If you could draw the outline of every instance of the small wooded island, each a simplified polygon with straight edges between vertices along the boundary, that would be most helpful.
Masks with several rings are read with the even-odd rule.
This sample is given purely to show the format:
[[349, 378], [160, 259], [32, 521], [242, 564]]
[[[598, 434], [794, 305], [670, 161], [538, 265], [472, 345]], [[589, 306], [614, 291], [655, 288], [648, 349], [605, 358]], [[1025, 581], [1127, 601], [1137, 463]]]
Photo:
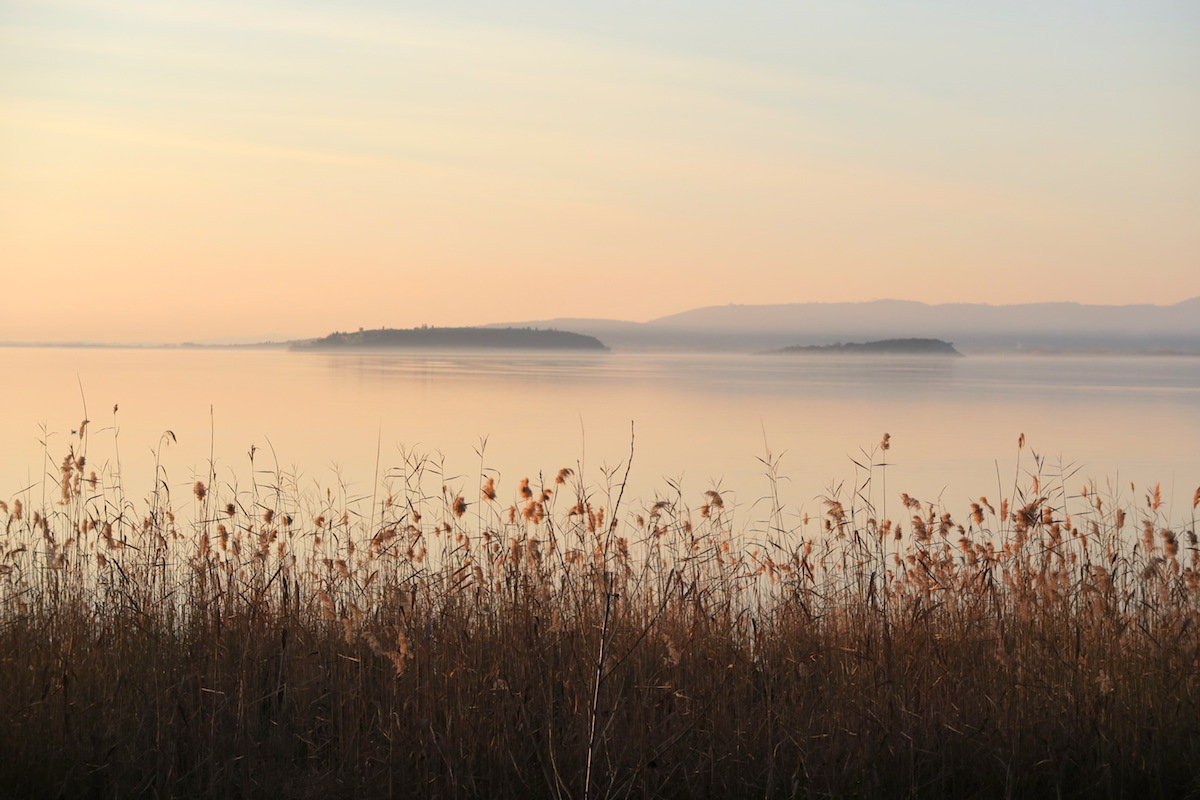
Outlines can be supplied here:
[[939, 339], [916, 338], [883, 340], [861, 343], [839, 343], [827, 345], [801, 346], [792, 346], [768, 352], [767, 354], [774, 355], [780, 354], [787, 355], [831, 354], [836, 355], [848, 354], [857, 355], [920, 355], [962, 357], [961, 353], [954, 348], [953, 344]]
[[389, 329], [385, 328], [352, 332], [336, 332], [322, 338], [293, 344], [291, 350], [408, 349], [445, 349], [486, 350], [502, 349], [523, 350], [573, 350], [604, 351], [609, 348], [592, 336], [550, 329], [516, 328], [435, 327], [423, 326], [411, 329]]

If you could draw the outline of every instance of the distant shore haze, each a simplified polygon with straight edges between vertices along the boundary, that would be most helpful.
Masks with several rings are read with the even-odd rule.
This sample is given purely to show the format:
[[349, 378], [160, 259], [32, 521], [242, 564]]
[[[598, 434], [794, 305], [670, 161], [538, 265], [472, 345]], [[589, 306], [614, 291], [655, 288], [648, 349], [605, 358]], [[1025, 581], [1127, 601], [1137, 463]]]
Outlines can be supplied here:
[[946, 340], [965, 352], [1140, 354], [1200, 354], [1200, 296], [1171, 305], [1090, 305], [1067, 302], [991, 305], [979, 303], [928, 304], [914, 301], [878, 300], [863, 302], [707, 306], [643, 322], [604, 319], [564, 318], [495, 323], [495, 327], [527, 326], [552, 327], [597, 336], [614, 349], [645, 350], [694, 350], [759, 352], [787, 347], [916, 338]]

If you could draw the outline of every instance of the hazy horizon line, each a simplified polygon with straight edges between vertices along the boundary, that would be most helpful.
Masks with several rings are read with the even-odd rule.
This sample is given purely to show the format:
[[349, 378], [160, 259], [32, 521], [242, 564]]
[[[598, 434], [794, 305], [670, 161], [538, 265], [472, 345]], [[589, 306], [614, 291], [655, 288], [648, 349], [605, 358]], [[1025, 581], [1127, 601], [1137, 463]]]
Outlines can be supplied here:
[[[1140, 307], [1166, 309], [1200, 300], [1200, 295], [1194, 295], [1173, 303], [1126, 303], [1122, 304], [1092, 303], [1070, 300], [1048, 300], [1024, 303], [990, 303], [974, 301], [959, 301], [936, 303], [891, 297], [873, 298], [869, 300], [820, 301], [801, 301], [774, 303], [746, 303], [732, 302], [694, 307], [644, 320], [634, 320], [612, 317], [549, 316], [533, 320], [507, 320], [483, 322], [472, 325], [428, 325], [437, 328], [487, 327], [568, 320], [646, 325], [680, 315], [709, 309], [733, 307], [750, 308], [754, 307], [773, 308], [796, 306], [868, 305], [875, 303], [895, 303], [933, 307], [954, 306], [984, 306], [992, 308], [1010, 308], [1028, 306], [1070, 305], [1100, 308], [1125, 308]], [[47, 339], [13, 340], [0, 340], [0, 347], [123, 347], [168, 348], [192, 346], [209, 347], [263, 345], [281, 345], [326, 336], [330, 331], [320, 333], [300, 335], [276, 333], [259, 335], [230, 333], [226, 335], [174, 341], [125, 339], [121, 340]], [[402, 330], [406, 327], [378, 326], [359, 326], [359, 330], [378, 330], [384, 328]], [[418, 328], [422, 325], [413, 325], [408, 328]]]

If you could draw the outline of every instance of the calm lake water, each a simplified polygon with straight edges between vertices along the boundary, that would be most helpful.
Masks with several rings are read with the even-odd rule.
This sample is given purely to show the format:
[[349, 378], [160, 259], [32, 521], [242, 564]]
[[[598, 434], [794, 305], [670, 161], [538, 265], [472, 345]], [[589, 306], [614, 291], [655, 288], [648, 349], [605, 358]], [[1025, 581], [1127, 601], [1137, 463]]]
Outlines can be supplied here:
[[[54, 495], [58, 465], [85, 413], [90, 418], [89, 465], [104, 475], [119, 467], [128, 494], [139, 498], [151, 492], [157, 455], [178, 503], [186, 505], [194, 479], [208, 477], [210, 453], [220, 480], [244, 488], [253, 479], [248, 453], [253, 445], [261, 481], [279, 469], [306, 492], [346, 486], [349, 495], [370, 495], [377, 475], [385, 477], [411, 453], [429, 454], [444, 465], [444, 483], [469, 498], [477, 497], [478, 475], [485, 468], [505, 494], [541, 472], [549, 482], [561, 467], [579, 468], [594, 487], [619, 480], [633, 440], [633, 463], [627, 500], [650, 502], [673, 481], [699, 506], [707, 489], [718, 488], [742, 515], [754, 516], [769, 488], [761, 458], [778, 459], [778, 490], [790, 513], [819, 512], [821, 496], [839, 483], [849, 486], [865, 477], [853, 464], [890, 432], [886, 485], [889, 505], [903, 492], [962, 511], [975, 498], [1010, 496], [1017, 472], [1033, 466], [1032, 453], [1044, 457], [1043, 480], [1067, 472], [1066, 488], [1073, 494], [1089, 480], [1120, 487], [1124, 497], [1160, 481], [1173, 520], [1190, 517], [1192, 493], [1200, 482], [1200, 358], [977, 356], [945, 360], [649, 354], [529, 355], [306, 354], [264, 350], [0, 349], [6, 391], [0, 393], [0, 497], [9, 498], [28, 487], [30, 500]], [[1018, 466], [1017, 439], [1023, 433], [1028, 441]], [[176, 440], [159, 447], [169, 429]]]

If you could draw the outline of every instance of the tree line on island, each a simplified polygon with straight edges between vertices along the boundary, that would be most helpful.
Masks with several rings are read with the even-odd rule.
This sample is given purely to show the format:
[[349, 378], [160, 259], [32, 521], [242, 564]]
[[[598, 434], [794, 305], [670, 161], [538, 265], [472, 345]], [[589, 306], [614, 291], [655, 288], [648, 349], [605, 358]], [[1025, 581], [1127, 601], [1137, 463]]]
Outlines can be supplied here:
[[768, 351], [768, 355], [848, 354], [855, 355], [920, 355], [962, 357], [961, 353], [951, 343], [939, 339], [919, 338], [906, 338], [904, 339], [891, 339], [858, 343], [837, 343], [825, 345], [791, 346], [776, 350]]
[[580, 350], [601, 351], [609, 349], [595, 337], [571, 332], [552, 329], [522, 328], [423, 327], [408, 329], [396, 329], [384, 328], [351, 332], [334, 332], [322, 338], [293, 344], [292, 349], [305, 350], [371, 349], [375, 348], [454, 349]]
[[[334, 332], [322, 338], [292, 343], [293, 350], [400, 349], [491, 349], [608, 351], [607, 347], [596, 337], [557, 329], [517, 328], [441, 327], [422, 326], [410, 329], [360, 329], [355, 332]], [[824, 345], [794, 345], [766, 353], [787, 355], [806, 354], [924, 355], [961, 356], [951, 343], [937, 339], [907, 338], [854, 343], [839, 343]]]

